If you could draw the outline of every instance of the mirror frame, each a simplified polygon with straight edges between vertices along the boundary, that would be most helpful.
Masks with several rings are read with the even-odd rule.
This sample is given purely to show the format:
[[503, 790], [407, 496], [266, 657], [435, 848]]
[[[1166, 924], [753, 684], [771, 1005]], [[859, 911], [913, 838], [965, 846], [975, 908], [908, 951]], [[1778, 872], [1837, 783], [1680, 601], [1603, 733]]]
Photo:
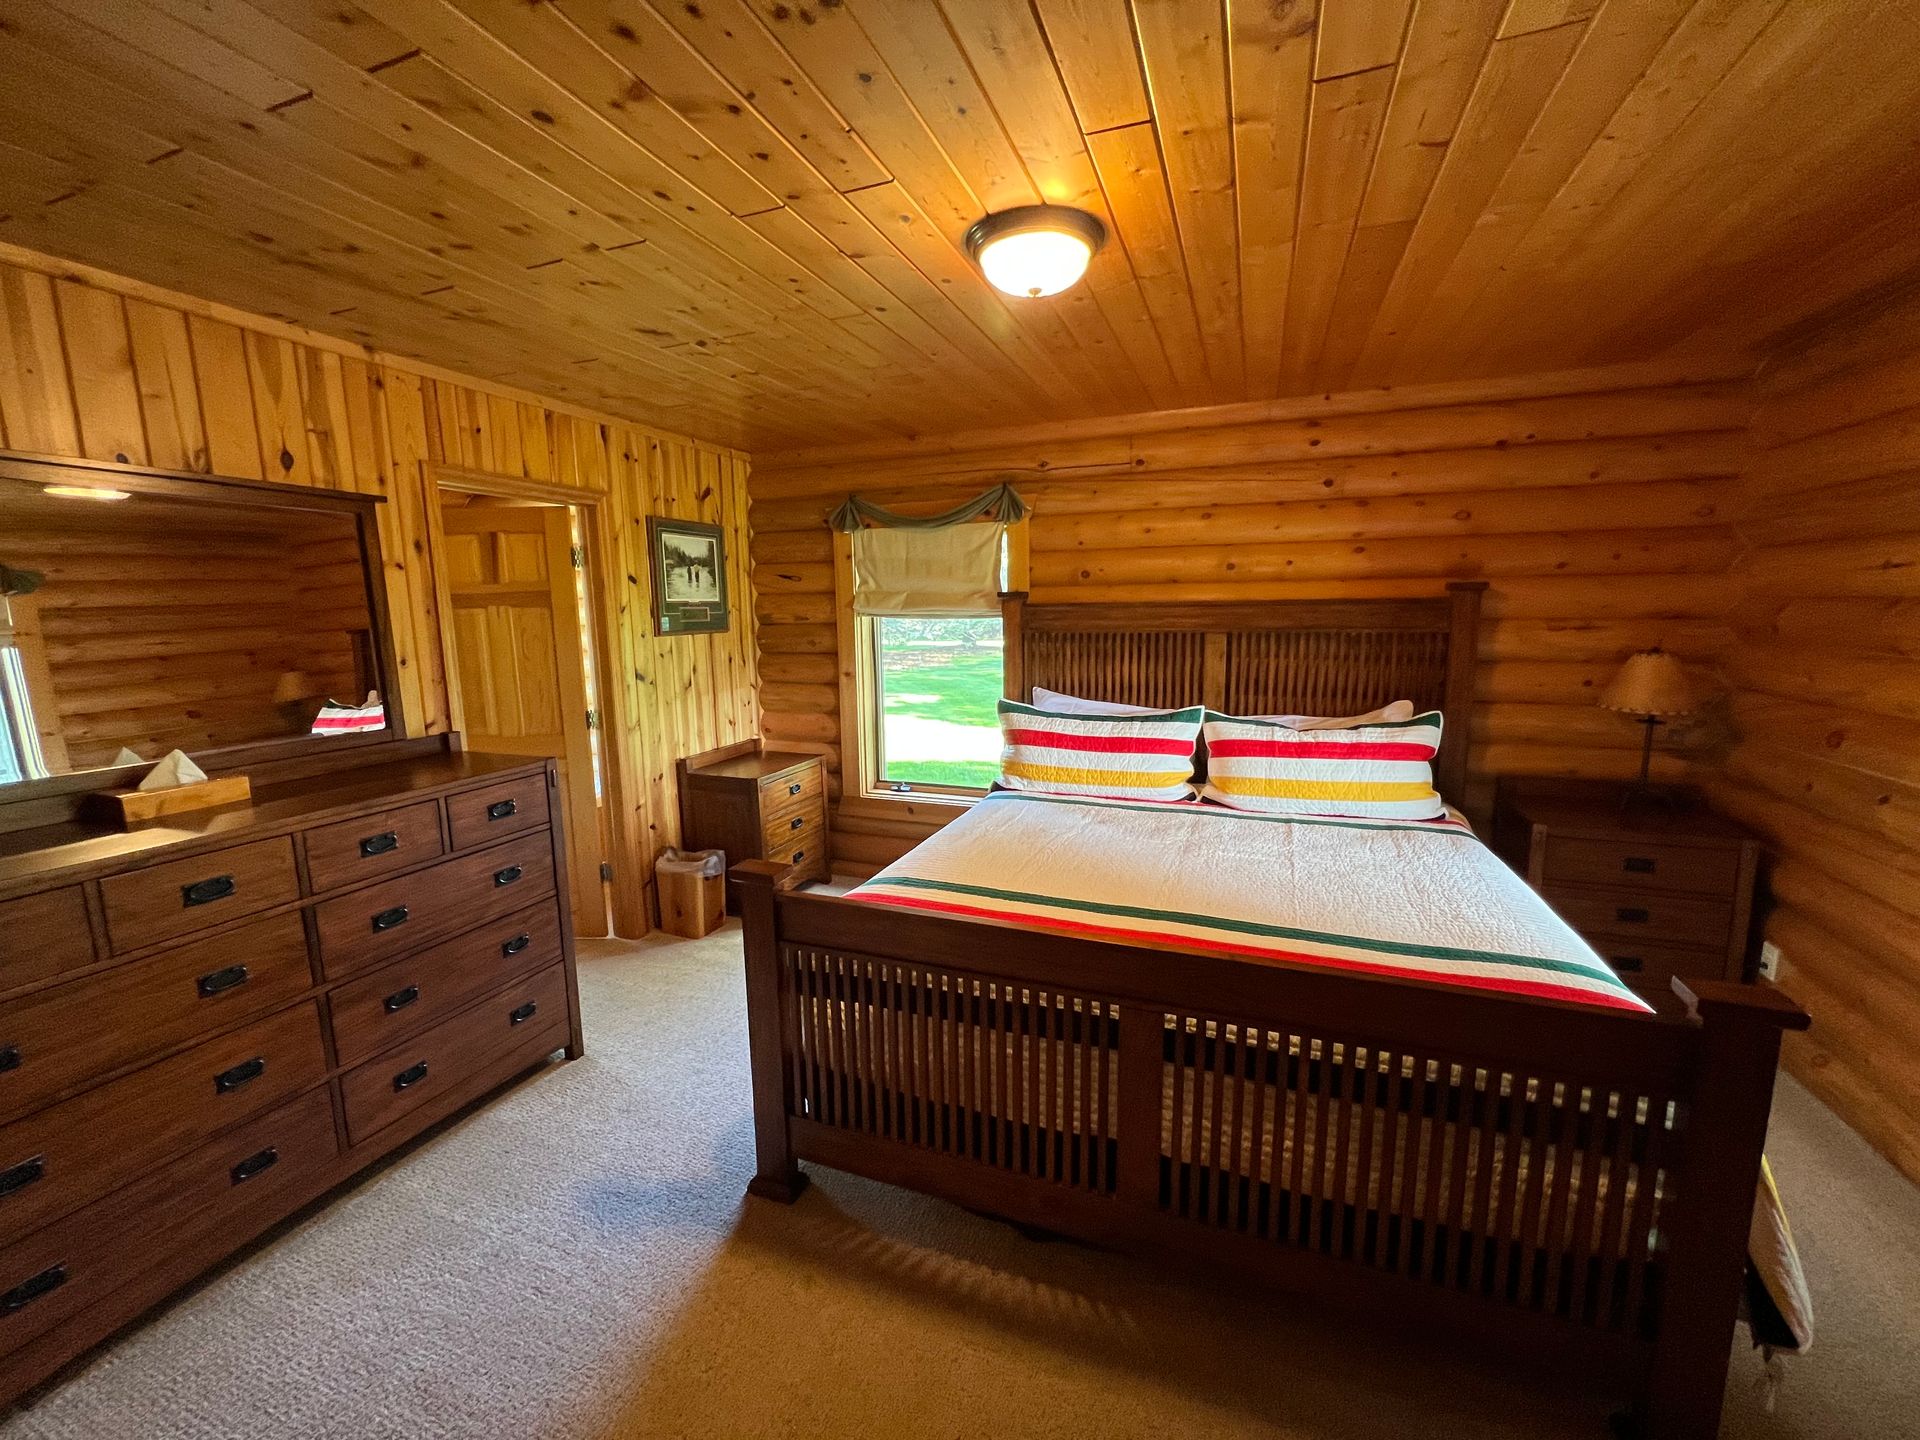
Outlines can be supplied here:
[[[225, 499], [251, 505], [345, 516], [353, 522], [360, 549], [381, 696], [386, 708], [386, 726], [382, 730], [329, 738], [316, 745], [312, 736], [289, 736], [188, 753], [209, 775], [241, 773], [257, 766], [389, 744], [406, 736], [406, 718], [394, 680], [398, 672], [386, 592], [376, 507], [386, 503], [384, 496], [76, 458], [42, 456], [0, 449], [0, 477], [35, 484], [90, 484], [144, 495], [208, 502]], [[151, 761], [136, 765], [83, 770], [0, 785], [0, 806], [134, 785], [152, 766]]]

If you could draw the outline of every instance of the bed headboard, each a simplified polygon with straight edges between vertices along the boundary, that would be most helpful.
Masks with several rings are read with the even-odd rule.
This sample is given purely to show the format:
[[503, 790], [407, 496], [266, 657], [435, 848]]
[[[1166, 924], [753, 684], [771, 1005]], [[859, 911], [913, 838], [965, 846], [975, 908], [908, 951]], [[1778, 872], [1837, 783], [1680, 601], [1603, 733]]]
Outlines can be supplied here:
[[1421, 710], [1440, 709], [1445, 719], [1435, 778], [1442, 795], [1458, 806], [1464, 797], [1477, 653], [1477, 634], [1484, 581], [1451, 582], [1442, 596], [1416, 598], [1171, 604], [1030, 604], [1024, 592], [1003, 595], [1005, 695], [1026, 703], [1034, 685], [1117, 703], [1172, 707], [1202, 702], [1228, 714], [1356, 714], [1405, 698]]

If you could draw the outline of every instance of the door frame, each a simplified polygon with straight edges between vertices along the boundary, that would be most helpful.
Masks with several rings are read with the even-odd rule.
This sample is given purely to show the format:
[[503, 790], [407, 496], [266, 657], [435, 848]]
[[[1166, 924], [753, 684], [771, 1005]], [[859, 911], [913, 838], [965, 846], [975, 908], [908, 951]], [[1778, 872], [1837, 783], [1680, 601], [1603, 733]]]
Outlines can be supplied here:
[[[613, 934], [630, 938], [645, 936], [653, 927], [646, 902], [645, 867], [649, 862], [618, 812], [630, 790], [618, 736], [631, 722], [620, 697], [617, 637], [608, 597], [615, 594], [605, 494], [521, 477], [427, 462], [429, 542], [437, 558], [447, 553], [441, 511], [447, 495], [479, 495], [487, 498], [529, 500], [578, 510], [585, 552], [591, 653], [595, 671], [595, 691], [602, 717], [599, 757], [605, 781], [598, 819], [603, 855], [610, 868], [609, 912]], [[452, 729], [464, 729], [464, 713], [451, 625], [442, 620], [439, 635]], [[451, 597], [443, 561], [431, 566], [436, 603], [443, 618], [451, 614]]]

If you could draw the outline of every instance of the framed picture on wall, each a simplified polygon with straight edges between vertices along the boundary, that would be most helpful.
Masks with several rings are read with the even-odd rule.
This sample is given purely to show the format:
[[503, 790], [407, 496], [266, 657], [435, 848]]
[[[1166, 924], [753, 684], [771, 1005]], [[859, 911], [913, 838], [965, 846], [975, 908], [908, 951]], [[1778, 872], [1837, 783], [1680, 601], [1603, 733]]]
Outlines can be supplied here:
[[648, 530], [652, 562], [652, 583], [656, 630], [661, 634], [720, 632], [729, 628], [725, 536], [720, 526], [660, 517], [648, 517]]

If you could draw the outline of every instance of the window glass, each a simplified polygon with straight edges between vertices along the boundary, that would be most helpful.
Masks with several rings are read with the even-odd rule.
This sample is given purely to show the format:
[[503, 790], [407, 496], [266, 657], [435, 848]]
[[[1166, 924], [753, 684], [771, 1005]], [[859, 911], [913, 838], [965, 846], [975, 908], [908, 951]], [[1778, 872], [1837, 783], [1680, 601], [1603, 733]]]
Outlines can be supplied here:
[[1003, 692], [1003, 622], [997, 617], [965, 618], [877, 617], [873, 620], [881, 782], [986, 789], [998, 773], [1001, 744], [996, 705]]

